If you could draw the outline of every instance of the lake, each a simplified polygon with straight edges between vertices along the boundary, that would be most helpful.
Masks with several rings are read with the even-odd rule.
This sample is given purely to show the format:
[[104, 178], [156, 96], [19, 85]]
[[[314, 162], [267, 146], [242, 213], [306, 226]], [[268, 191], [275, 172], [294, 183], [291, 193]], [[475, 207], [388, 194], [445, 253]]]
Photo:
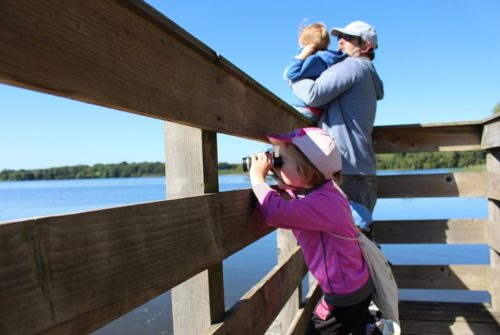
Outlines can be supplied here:
[[[166, 190], [165, 179], [161, 177], [145, 178], [96, 179], [39, 181], [0, 182], [0, 223], [26, 218], [68, 213], [166, 199]], [[487, 218], [487, 200], [482, 198], [417, 198], [415, 199], [379, 199], [374, 212], [374, 220], [466, 218]], [[225, 304], [230, 307], [277, 263], [276, 248], [276, 234], [272, 233], [225, 260], [223, 264], [224, 268]], [[433, 244], [405, 245], [382, 245], [382, 249], [393, 264], [489, 264], [489, 251], [487, 245], [451, 245]], [[167, 292], [95, 332], [95, 334], [171, 334], [172, 327], [170, 294]], [[417, 290], [401, 289], [400, 298], [408, 300], [464, 301], [472, 302], [484, 302], [490, 299], [488, 292], [445, 290]], [[251, 184], [247, 175], [220, 175], [219, 182], [221, 191], [249, 188]], [[423, 171], [428, 173], [447, 172], [442, 170]], [[389, 170], [382, 173], [394, 173]]]

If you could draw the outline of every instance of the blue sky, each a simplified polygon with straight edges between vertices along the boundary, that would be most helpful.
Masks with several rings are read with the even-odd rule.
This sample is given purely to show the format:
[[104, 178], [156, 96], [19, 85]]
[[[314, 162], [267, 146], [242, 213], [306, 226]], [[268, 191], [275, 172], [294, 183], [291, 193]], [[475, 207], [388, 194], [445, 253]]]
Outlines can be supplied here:
[[[282, 78], [283, 69], [297, 50], [297, 33], [300, 22], [323, 21], [328, 27], [343, 26], [353, 20], [364, 20], [375, 26], [379, 36], [379, 48], [376, 53], [375, 65], [385, 85], [385, 99], [378, 104], [376, 125], [454, 122], [480, 120], [490, 116], [494, 107], [500, 100], [500, 0], [460, 0], [376, 1], [372, 0], [350, 1], [231, 1], [149, 0], [150, 4], [208, 46], [223, 56], [285, 101], [292, 101], [292, 94]], [[163, 125], [160, 121], [0, 84], [0, 169], [29, 169], [81, 164], [156, 161], [164, 161]], [[219, 147], [219, 161], [239, 162], [242, 156], [263, 149], [263, 144], [221, 135], [218, 139]]]

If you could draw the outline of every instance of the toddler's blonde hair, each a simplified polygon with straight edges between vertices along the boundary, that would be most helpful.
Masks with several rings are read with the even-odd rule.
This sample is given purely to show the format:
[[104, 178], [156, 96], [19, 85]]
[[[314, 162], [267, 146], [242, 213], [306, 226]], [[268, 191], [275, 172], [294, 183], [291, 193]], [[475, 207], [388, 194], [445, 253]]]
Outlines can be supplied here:
[[299, 42], [301, 46], [303, 46], [311, 44], [315, 46], [319, 50], [325, 50], [329, 47], [330, 39], [329, 34], [325, 25], [320, 22], [316, 22], [318, 23], [313, 23], [306, 26], [302, 26], [299, 31]]

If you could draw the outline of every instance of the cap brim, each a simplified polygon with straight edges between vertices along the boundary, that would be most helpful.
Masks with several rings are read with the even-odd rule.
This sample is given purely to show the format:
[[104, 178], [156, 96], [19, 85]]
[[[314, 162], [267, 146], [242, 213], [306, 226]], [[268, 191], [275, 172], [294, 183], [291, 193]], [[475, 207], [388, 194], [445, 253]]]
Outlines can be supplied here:
[[342, 29], [340, 28], [333, 28], [330, 30], [330, 34], [334, 36], [339, 36], [343, 34]]
[[290, 135], [288, 134], [267, 134], [266, 136], [269, 142], [275, 145], [277, 145], [281, 143], [292, 143], [292, 140]]
[[294, 130], [289, 133], [285, 134], [266, 134], [266, 136], [271, 143], [273, 144], [277, 144], [280, 142], [289, 143], [293, 143], [293, 139], [295, 138], [304, 136], [308, 130], [308, 129], [312, 128], [317, 129], [316, 127], [311, 127], [309, 128], [299, 128]]
[[330, 30], [330, 34], [334, 36], [340, 36], [345, 34], [346, 35], [361, 37], [360, 36], [359, 34], [343, 28], [333, 28]]

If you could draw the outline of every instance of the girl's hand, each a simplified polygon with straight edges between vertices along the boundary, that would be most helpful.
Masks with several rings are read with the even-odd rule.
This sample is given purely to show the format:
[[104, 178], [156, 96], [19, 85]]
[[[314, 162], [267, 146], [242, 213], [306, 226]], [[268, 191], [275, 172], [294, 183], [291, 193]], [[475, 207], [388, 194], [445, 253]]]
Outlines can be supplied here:
[[254, 186], [260, 183], [265, 182], [266, 177], [268, 173], [271, 168], [272, 163], [270, 154], [266, 152], [251, 155], [251, 164], [249, 174], [252, 186]]

